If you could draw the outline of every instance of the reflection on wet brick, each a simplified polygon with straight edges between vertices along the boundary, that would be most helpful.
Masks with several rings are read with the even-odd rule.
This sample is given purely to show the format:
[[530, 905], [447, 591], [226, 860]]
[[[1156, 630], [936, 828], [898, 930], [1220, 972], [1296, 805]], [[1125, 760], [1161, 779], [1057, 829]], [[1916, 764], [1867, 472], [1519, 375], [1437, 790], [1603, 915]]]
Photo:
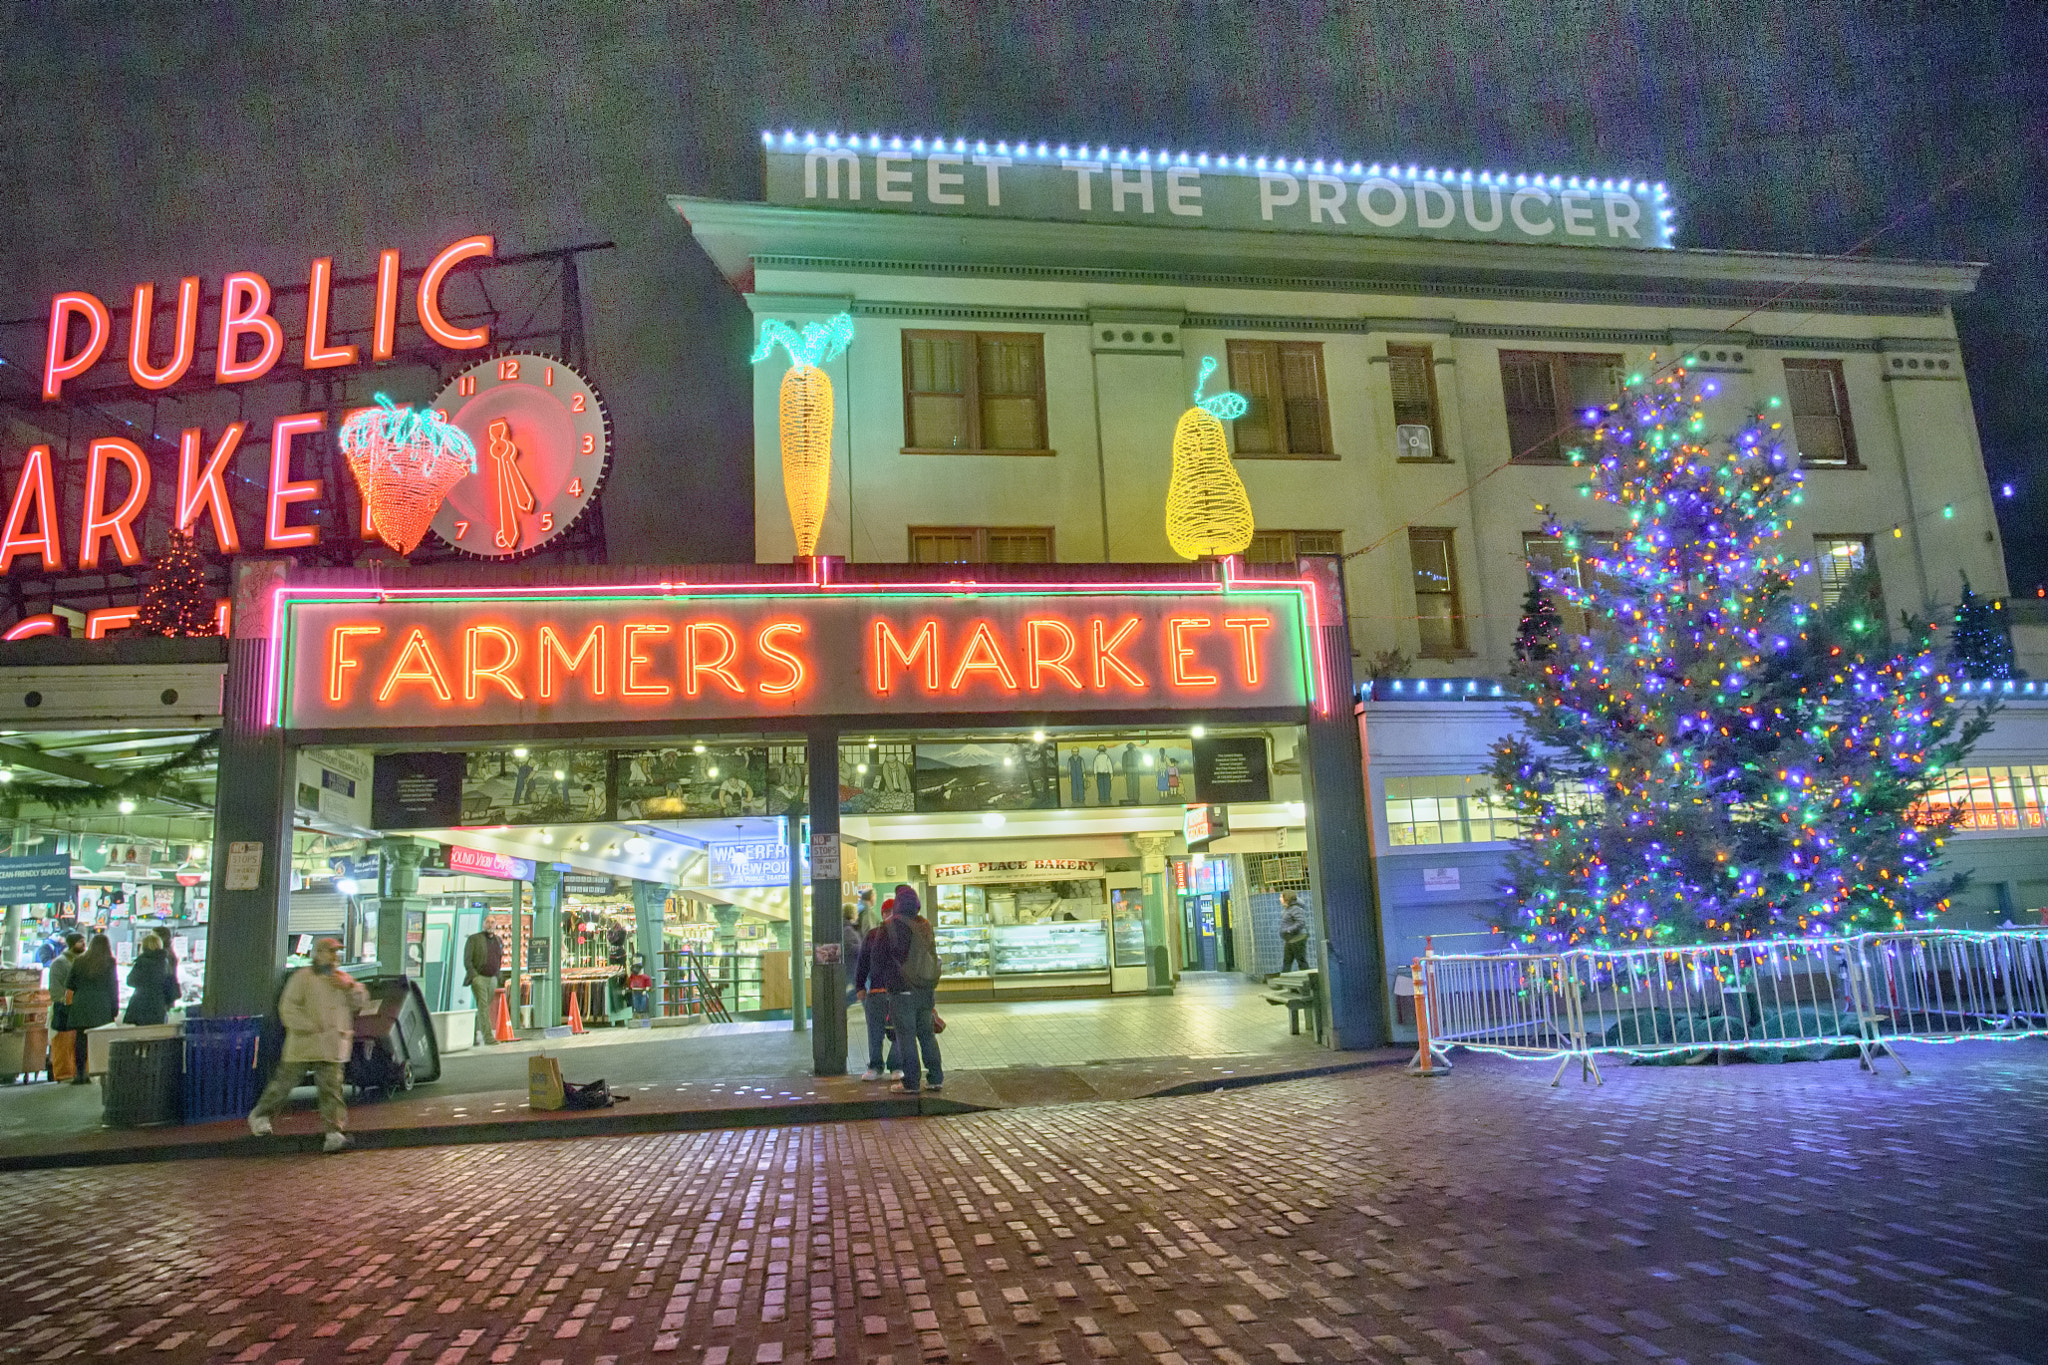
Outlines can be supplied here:
[[2048, 1331], [2047, 1043], [1917, 1051], [1913, 1077], [1860, 1075], [1851, 1065], [1616, 1070], [1605, 1089], [1547, 1089], [1538, 1071], [1480, 1059], [1433, 1083], [1382, 1070], [1184, 1099], [1012, 1111], [962, 1118], [0, 1175], [0, 1210], [12, 1242], [0, 1272], [0, 1358], [446, 1364], [666, 1360], [708, 1365], [810, 1361], [1223, 1362], [2040, 1361]]

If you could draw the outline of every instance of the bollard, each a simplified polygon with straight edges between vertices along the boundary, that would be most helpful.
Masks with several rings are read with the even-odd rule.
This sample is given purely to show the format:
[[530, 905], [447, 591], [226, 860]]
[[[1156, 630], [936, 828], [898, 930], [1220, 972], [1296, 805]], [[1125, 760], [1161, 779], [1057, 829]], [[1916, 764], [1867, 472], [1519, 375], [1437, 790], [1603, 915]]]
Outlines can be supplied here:
[[1418, 1041], [1418, 1051], [1407, 1067], [1409, 1074], [1427, 1078], [1435, 1078], [1452, 1069], [1448, 1058], [1438, 1058], [1431, 1037], [1428, 980], [1426, 972], [1427, 957], [1411, 960], [1411, 977], [1416, 984], [1415, 1001]]

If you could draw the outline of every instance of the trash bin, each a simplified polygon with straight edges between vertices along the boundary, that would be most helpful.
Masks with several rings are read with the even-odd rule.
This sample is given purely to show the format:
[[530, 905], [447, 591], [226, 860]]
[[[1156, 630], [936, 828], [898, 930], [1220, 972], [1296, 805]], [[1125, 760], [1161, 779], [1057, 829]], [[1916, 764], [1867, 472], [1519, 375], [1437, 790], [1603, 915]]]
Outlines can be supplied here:
[[185, 1022], [185, 1056], [183, 1086], [183, 1111], [186, 1122], [199, 1122], [244, 1116], [253, 1108], [265, 1078], [258, 1061], [264, 1019], [259, 1016], [229, 1016], [217, 1018], [188, 1017]]
[[104, 1123], [109, 1126], [127, 1128], [179, 1123], [181, 1115], [184, 1044], [181, 1038], [116, 1041], [109, 1047], [108, 1066], [104, 1081]]

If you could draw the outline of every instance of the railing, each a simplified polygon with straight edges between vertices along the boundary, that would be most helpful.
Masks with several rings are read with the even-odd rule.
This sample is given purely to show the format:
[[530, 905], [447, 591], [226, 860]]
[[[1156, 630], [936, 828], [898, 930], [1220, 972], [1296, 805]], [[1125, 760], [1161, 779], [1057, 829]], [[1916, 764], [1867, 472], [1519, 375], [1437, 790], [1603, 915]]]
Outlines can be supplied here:
[[1413, 1070], [1425, 1075], [1450, 1068], [1444, 1049], [1455, 1046], [1525, 1059], [1558, 1061], [1553, 1086], [1575, 1059], [1585, 1080], [1599, 1081], [1596, 1053], [1648, 1056], [1760, 1049], [1854, 1047], [1865, 1070], [1884, 1054], [1906, 1069], [1891, 1044], [1901, 1040], [1934, 1042], [2048, 1036], [2048, 928], [1981, 932], [1945, 930], [1870, 934], [1835, 939], [1762, 941], [1618, 951], [1583, 949], [1560, 953], [1428, 954], [1414, 963], [1419, 1044]]
[[663, 949], [660, 975], [656, 983], [658, 1012], [662, 1017], [696, 1019], [717, 1023], [730, 1022], [736, 1009], [759, 1009], [762, 990], [762, 971], [758, 956], [677, 949]]

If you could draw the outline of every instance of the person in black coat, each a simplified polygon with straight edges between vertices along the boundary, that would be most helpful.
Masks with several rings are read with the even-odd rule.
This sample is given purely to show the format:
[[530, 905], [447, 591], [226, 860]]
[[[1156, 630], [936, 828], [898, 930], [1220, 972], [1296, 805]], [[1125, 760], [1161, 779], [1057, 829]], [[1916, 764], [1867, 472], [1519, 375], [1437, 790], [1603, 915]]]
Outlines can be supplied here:
[[169, 1009], [177, 1002], [179, 995], [169, 957], [161, 939], [155, 933], [144, 937], [140, 951], [126, 978], [131, 994], [122, 1017], [124, 1022], [133, 1025], [160, 1025], [165, 1023]]
[[73, 1082], [80, 1085], [89, 1083], [89, 1059], [87, 1031], [114, 1022], [117, 1014], [118, 970], [108, 937], [103, 933], [94, 934], [86, 951], [74, 964], [68, 981], [66, 1025], [74, 1034], [78, 1063]]

